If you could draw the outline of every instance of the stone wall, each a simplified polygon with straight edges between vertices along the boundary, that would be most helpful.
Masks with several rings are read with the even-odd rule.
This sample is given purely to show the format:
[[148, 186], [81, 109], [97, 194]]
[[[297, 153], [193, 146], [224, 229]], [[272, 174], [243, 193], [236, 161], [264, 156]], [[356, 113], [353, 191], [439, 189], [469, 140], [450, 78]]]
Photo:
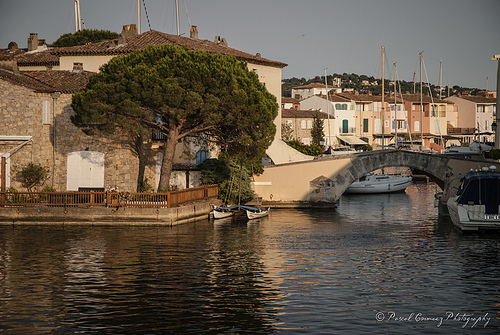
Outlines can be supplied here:
[[[55, 166], [54, 165], [54, 149], [53, 145], [54, 123], [53, 111], [54, 101], [51, 93], [36, 93], [29, 89], [0, 80], [0, 116], [1, 122], [0, 135], [22, 136], [32, 136], [32, 140], [10, 156], [10, 172], [11, 176], [10, 185], [20, 191], [25, 190], [20, 181], [14, 179], [17, 172], [27, 163], [32, 162], [47, 167], [50, 171], [50, 179], [46, 181], [45, 186], [54, 186], [57, 191], [65, 191], [67, 182], [67, 153], [78, 151], [97, 151], [105, 154], [104, 187], [117, 189], [121, 191], [135, 191], [137, 186], [138, 164], [138, 159], [129, 148], [122, 133], [115, 136], [98, 138], [85, 135], [82, 131], [71, 123], [70, 116], [74, 113], [70, 106], [72, 94], [61, 94], [55, 101], [56, 117]], [[0, 141], [0, 153], [4, 153], [23, 143], [15, 141]], [[146, 168], [145, 175], [151, 181], [155, 180], [155, 168], [153, 163]], [[49, 109], [49, 124], [43, 124], [43, 112], [44, 100]], [[55, 180], [51, 179], [55, 167]]]

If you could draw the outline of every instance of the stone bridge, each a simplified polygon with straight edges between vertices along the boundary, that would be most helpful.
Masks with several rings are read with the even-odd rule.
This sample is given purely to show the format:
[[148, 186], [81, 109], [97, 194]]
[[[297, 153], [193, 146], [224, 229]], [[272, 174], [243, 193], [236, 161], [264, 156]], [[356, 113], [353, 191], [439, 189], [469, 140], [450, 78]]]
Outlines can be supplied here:
[[348, 187], [357, 179], [365, 174], [375, 170], [390, 167], [407, 167], [419, 171], [428, 176], [444, 190], [448, 188], [451, 180], [455, 180], [472, 169], [478, 169], [495, 165], [500, 171], [500, 164], [496, 161], [485, 161], [465, 159], [450, 156], [399, 150], [380, 150], [378, 151], [366, 152], [346, 155], [321, 157], [310, 161], [284, 164], [266, 167], [261, 175], [254, 177], [254, 189], [258, 197], [262, 198], [263, 202], [272, 206], [293, 206], [330, 205], [336, 203]]

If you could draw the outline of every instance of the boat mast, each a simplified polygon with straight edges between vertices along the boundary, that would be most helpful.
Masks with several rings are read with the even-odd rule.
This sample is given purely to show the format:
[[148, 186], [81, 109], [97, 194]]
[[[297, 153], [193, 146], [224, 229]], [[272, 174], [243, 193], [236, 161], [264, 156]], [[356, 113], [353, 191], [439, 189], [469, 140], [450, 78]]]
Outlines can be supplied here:
[[177, 31], [177, 35], [180, 36], [180, 30], [179, 13], [179, 5], [178, 0], [176, 0], [176, 15]]
[[396, 64], [395, 61], [393, 66], [394, 70], [394, 112], [395, 118], [394, 116], [395, 123], [394, 127], [395, 131], [395, 149], [399, 148], [398, 147], [397, 143], [398, 141], [397, 133], [398, 125], [397, 106], [396, 79]]
[[423, 92], [422, 85], [422, 52], [420, 52], [419, 55], [420, 60], [419, 64], [420, 70], [420, 124], [421, 140], [420, 150], [423, 151], [423, 100], [422, 96]]
[[384, 47], [382, 47], [382, 95], [381, 110], [382, 118], [381, 116], [382, 124], [382, 148], [383, 150], [385, 146], [384, 145], [385, 140], [384, 139], [384, 78], [385, 80], [384, 71]]
[[141, 3], [140, 5], [141, 0], [137, 0], [137, 5], [138, 19], [137, 30], [138, 34], [141, 34]]
[[441, 58], [440, 65], [440, 75], [439, 79], [440, 91], [439, 95], [440, 101], [442, 98], [442, 60]]
[[327, 104], [326, 105], [326, 109], [328, 121], [328, 148], [332, 147], [331, 146], [331, 138], [330, 127], [330, 123], [329, 104], [328, 91], [327, 82], [327, 78], [326, 67], [325, 70], [325, 82], [326, 96], [326, 100]]
[[75, 20], [75, 32], [81, 31], [82, 30], [81, 23], [81, 17], [80, 4], [79, 0], [75, 0], [74, 2]]

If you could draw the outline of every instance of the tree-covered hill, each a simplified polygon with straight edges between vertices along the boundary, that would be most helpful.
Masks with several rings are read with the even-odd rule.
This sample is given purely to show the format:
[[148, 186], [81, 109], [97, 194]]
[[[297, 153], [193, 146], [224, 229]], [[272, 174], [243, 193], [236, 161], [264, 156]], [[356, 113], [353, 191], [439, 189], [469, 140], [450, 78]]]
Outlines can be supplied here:
[[[370, 93], [374, 95], [381, 95], [381, 78], [375, 78], [371, 76], [344, 73], [339, 75], [335, 73], [332, 75], [327, 75], [327, 80], [328, 86], [337, 86], [336, 82], [341, 82], [341, 89], [352, 89], [361, 94]], [[282, 93], [283, 97], [291, 97], [291, 88], [312, 83], [325, 83], [325, 77], [317, 76], [311, 79], [299, 78], [282, 79]], [[450, 95], [456, 95], [460, 93], [469, 93], [475, 95], [482, 90], [478, 89], [464, 88], [459, 86], [448, 87], [443, 87], [443, 97]], [[405, 94], [408, 93], [420, 92], [420, 82], [414, 83], [415, 82], [399, 81], [397, 90], [399, 94], [399, 85], [401, 85], [401, 93]], [[393, 92], [394, 88], [391, 80], [385, 78], [385, 88], [386, 94]], [[439, 92], [439, 86], [430, 84], [433, 95], [438, 96]], [[427, 85], [424, 82], [424, 94], [428, 95]]]

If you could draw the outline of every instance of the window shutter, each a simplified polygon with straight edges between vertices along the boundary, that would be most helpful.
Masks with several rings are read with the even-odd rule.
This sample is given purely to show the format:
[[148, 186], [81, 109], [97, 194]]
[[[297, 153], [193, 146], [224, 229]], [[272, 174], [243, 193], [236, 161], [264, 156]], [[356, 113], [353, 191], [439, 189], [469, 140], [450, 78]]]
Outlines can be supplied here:
[[50, 101], [46, 100], [44, 102], [43, 100], [42, 117], [42, 123], [45, 124], [50, 124]]

